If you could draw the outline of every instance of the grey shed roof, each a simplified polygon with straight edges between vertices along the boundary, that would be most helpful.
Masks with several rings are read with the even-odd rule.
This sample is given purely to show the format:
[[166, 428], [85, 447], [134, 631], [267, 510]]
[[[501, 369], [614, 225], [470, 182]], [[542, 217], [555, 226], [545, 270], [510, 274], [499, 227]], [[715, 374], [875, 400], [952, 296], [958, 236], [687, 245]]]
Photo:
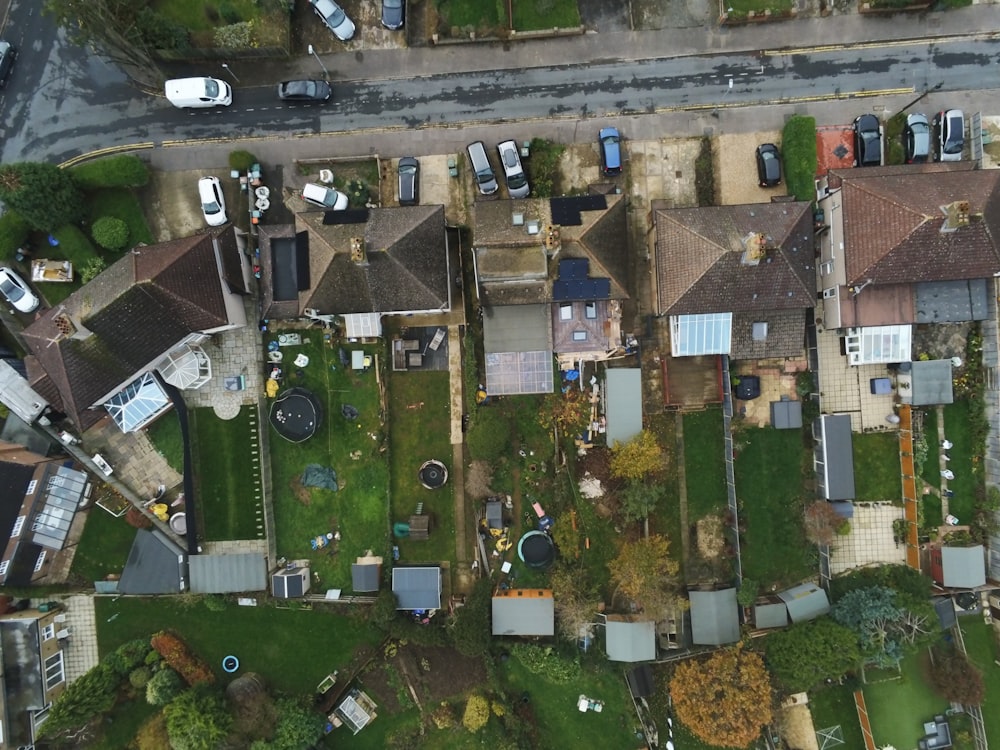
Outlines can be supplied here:
[[397, 609], [402, 610], [431, 609], [439, 609], [441, 605], [441, 572], [438, 566], [432, 567], [395, 567], [392, 572], [392, 590], [397, 599]]
[[936, 323], [959, 322], [988, 319], [989, 314], [988, 307], [990, 294], [988, 280], [984, 278], [967, 280], [924, 282], [915, 285], [915, 306], [917, 323]]
[[33, 739], [30, 717], [31, 713], [44, 707], [46, 700], [43, 683], [44, 668], [40, 654], [39, 627], [35, 621], [23, 620], [8, 620], [0, 623], [0, 635], [5, 711], [4, 723], [6, 747], [30, 746]]
[[641, 372], [639, 368], [611, 368], [606, 371], [607, 403], [606, 421], [607, 425], [606, 437], [608, 446], [613, 446], [615, 442], [626, 443], [642, 430], [642, 399]]
[[630, 662], [650, 661], [656, 658], [656, 644], [655, 623], [651, 621], [632, 622], [608, 619], [606, 625], [606, 649], [609, 661]]
[[817, 444], [815, 449], [819, 461], [817, 465], [817, 478], [823, 497], [828, 500], [853, 500], [855, 496], [852, 437], [850, 415], [824, 415], [815, 421], [813, 431]]
[[770, 402], [771, 424], [775, 429], [796, 429], [802, 427], [802, 405], [800, 401], [784, 400], [779, 401]]
[[954, 399], [953, 392], [952, 367], [950, 360], [939, 360], [921, 361], [913, 361], [911, 367], [912, 390], [911, 402], [914, 406], [927, 405], [952, 404]]
[[940, 623], [943, 630], [947, 630], [956, 624], [957, 618], [955, 606], [951, 597], [937, 597], [931, 600]]
[[517, 589], [513, 589], [510, 595], [492, 597], [492, 635], [540, 636], [550, 636], [554, 634], [554, 600], [551, 595], [544, 597], [535, 596], [523, 598], [516, 595]]
[[124, 594], [162, 594], [179, 593], [184, 587], [186, 556], [184, 551], [160, 531], [140, 529], [137, 532], [119, 583], [119, 591]]
[[984, 547], [979, 545], [971, 547], [953, 547], [945, 546], [941, 548], [942, 559], [943, 585], [947, 587], [962, 588], [973, 588], [984, 585], [986, 581]]
[[513, 305], [484, 308], [483, 331], [485, 353], [548, 351], [552, 350], [550, 307], [546, 303], [533, 305]]
[[265, 591], [267, 587], [267, 573], [265, 556], [258, 553], [242, 553], [240, 554], [212, 554], [196, 555], [189, 558], [189, 564], [191, 591], [198, 594], [216, 594]]
[[378, 565], [373, 563], [369, 564], [364, 564], [354, 563], [351, 568], [352, 576], [352, 589], [356, 592], [373, 592], [379, 590], [379, 572]]
[[716, 591], [689, 591], [692, 638], [694, 644], [713, 645], [722, 645], [739, 641], [739, 619], [735, 587]]
[[829, 612], [830, 606], [826, 591], [813, 583], [804, 583], [779, 593], [778, 597], [786, 604], [789, 617], [794, 624], [814, 619]]
[[755, 605], [754, 610], [754, 621], [757, 628], [773, 628], [784, 627], [788, 625], [788, 613], [785, 603], [771, 603]]
[[309, 589], [309, 568], [295, 568], [280, 570], [271, 575], [271, 583], [273, 596], [277, 598], [289, 598], [305, 596]]

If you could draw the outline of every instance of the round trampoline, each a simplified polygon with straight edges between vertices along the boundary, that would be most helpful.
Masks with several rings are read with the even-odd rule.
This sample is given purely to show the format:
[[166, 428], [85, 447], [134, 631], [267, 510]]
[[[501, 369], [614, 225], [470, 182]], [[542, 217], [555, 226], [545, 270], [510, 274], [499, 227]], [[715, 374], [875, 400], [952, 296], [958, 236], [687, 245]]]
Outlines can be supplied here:
[[554, 545], [550, 537], [544, 532], [537, 530], [532, 530], [523, 535], [518, 544], [518, 557], [531, 568], [541, 570], [546, 569], [553, 562], [555, 555]]
[[276, 431], [285, 439], [295, 443], [303, 442], [313, 436], [322, 422], [322, 411], [319, 401], [312, 392], [300, 387], [295, 387], [281, 393], [271, 407], [269, 415], [269, 421]]
[[238, 659], [235, 655], [228, 655], [223, 658], [222, 665], [223, 668], [226, 673], [235, 673], [239, 668], [240, 663]]
[[435, 459], [431, 459], [423, 463], [418, 471], [419, 480], [424, 487], [428, 489], [438, 489], [446, 483], [448, 476], [447, 469], [443, 463]]

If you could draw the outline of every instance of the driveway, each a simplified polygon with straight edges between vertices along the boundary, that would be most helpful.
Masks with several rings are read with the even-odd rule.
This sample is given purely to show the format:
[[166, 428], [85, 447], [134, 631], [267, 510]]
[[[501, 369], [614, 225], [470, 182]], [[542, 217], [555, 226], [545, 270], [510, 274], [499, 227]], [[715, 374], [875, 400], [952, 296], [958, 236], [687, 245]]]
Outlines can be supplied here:
[[781, 134], [777, 131], [765, 131], [757, 133], [727, 134], [720, 135], [713, 139], [713, 158], [715, 165], [715, 186], [718, 205], [735, 205], [770, 202], [772, 197], [786, 194], [785, 183], [775, 188], [762, 188], [758, 186], [756, 166], [755, 150], [758, 145], [765, 143], [779, 143]]

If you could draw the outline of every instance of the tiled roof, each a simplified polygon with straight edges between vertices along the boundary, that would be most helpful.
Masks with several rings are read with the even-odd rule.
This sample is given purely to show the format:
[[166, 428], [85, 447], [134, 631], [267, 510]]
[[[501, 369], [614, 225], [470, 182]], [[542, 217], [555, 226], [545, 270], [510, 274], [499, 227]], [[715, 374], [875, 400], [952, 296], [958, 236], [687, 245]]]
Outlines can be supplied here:
[[[656, 266], [659, 312], [667, 314], [685, 314], [805, 308], [815, 305], [813, 234], [811, 205], [806, 202], [793, 202], [679, 209], [660, 208], [653, 202], [656, 237]], [[767, 254], [756, 266], [744, 264], [743, 257], [748, 238], [754, 235], [764, 235]]]
[[[992, 170], [894, 173], [859, 174], [841, 172], [845, 254], [848, 285], [870, 282], [884, 284], [986, 278], [1000, 271], [1000, 253], [997, 245], [1000, 235], [1000, 172]], [[969, 223], [952, 231], [941, 231], [946, 225], [946, 207], [959, 201], [969, 202]]]
[[[800, 309], [753, 312], [742, 312], [733, 314], [730, 358], [734, 361], [771, 358], [788, 358], [802, 356], [805, 348], [805, 311]], [[755, 323], [767, 323], [766, 336], [760, 340], [753, 340], [753, 327]]]

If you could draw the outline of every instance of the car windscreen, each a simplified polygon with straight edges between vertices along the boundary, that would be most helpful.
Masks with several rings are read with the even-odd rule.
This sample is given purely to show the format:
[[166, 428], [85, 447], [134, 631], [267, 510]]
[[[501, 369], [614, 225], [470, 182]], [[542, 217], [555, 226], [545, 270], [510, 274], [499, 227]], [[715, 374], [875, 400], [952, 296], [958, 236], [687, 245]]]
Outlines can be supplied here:
[[24, 291], [19, 287], [11, 282], [9, 279], [0, 277], [0, 290], [9, 301], [15, 302], [24, 296]]
[[218, 97], [220, 92], [220, 88], [218, 84], [215, 80], [211, 79], [206, 79], [206, 96], [213, 99]]

